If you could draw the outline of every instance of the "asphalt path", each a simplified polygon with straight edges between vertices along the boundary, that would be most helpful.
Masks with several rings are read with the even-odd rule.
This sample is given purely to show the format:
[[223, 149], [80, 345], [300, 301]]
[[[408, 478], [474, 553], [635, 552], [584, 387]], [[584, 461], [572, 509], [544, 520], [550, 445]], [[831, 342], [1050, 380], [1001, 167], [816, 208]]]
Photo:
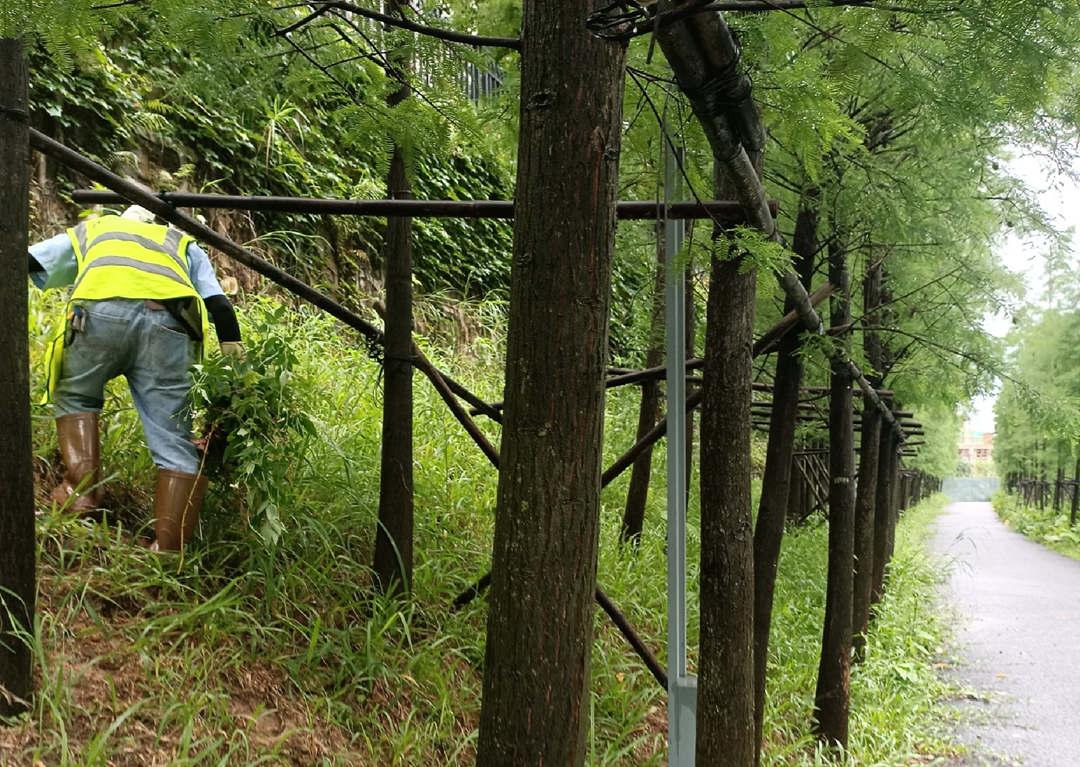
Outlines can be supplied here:
[[987, 502], [959, 502], [950, 504], [938, 520], [932, 548], [950, 570], [943, 592], [948, 607], [955, 613], [955, 667], [952, 672], [970, 692], [963, 706], [967, 715], [957, 738], [972, 748], [972, 756], [961, 763], [967, 765], [1023, 765], [1033, 767], [1080, 767], [1080, 561], [1067, 558], [1031, 541], [1003, 525]]

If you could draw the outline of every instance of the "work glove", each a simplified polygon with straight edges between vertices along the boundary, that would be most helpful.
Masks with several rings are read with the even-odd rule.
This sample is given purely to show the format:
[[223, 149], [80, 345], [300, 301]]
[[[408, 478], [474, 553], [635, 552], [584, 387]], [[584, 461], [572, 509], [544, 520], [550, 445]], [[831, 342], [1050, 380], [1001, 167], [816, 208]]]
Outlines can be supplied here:
[[219, 347], [222, 355], [235, 358], [237, 360], [243, 360], [245, 356], [245, 352], [242, 342], [237, 341], [235, 342], [220, 342]]

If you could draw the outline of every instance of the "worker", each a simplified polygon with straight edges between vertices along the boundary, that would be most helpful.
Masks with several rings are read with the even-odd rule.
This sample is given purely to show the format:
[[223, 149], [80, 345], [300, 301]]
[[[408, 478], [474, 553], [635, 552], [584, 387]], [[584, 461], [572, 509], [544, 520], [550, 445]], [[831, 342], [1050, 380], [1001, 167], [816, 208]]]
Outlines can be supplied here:
[[109, 215], [88, 219], [61, 234], [30, 247], [29, 277], [40, 290], [73, 285], [62, 333], [52, 342], [46, 356], [48, 398], [53, 405], [64, 473], [50, 498], [83, 514], [98, 508], [100, 501], [99, 414], [103, 406], [105, 385], [120, 374], [125, 376], [154, 461], [158, 469], [154, 499], [154, 550], [179, 550], [192, 536], [208, 483], [200, 471], [200, 455], [192, 440], [189, 404], [190, 367], [201, 354], [208, 329], [208, 313], [213, 321], [222, 354], [244, 355], [236, 313], [221, 288], [207, 255], [188, 235], [155, 222], [152, 212], [132, 205], [121, 216]]

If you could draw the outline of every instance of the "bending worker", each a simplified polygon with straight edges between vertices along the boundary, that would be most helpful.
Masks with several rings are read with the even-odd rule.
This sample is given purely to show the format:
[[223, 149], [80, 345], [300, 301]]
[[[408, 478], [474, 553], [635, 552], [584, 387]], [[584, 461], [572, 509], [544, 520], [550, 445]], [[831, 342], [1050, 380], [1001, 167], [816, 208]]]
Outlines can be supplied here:
[[191, 419], [188, 404], [191, 366], [201, 353], [208, 329], [207, 313], [212, 317], [222, 354], [243, 355], [239, 327], [233, 307], [224, 294], [205, 252], [188, 236], [175, 229], [153, 223], [153, 213], [134, 205], [121, 216], [109, 215], [91, 219], [30, 248], [30, 278], [41, 290], [73, 285], [64, 331], [52, 344], [46, 357], [49, 396], [54, 406], [59, 446], [65, 469], [62, 480], [52, 492], [51, 499], [83, 513], [98, 507], [100, 474], [99, 421], [107, 382], [122, 374], [126, 378], [158, 472], [154, 501], [155, 550], [179, 550], [192, 535], [208, 484], [200, 472], [199, 454], [191, 438]]

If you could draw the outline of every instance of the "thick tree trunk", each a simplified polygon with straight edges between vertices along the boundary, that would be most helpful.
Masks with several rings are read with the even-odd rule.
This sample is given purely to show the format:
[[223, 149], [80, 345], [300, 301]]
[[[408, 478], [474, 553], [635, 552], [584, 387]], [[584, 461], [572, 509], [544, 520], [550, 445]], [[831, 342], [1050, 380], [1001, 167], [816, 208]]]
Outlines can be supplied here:
[[[799, 334], [791, 331], [780, 340], [777, 357], [765, 468], [754, 536], [753, 560], [754, 566], [754, 673], [756, 753], [760, 760], [769, 637], [776, 576], [782, 540], [792, 486], [793, 454], [798, 411], [799, 391], [802, 378], [802, 363], [797, 353], [800, 345]], [[805, 285], [814, 270], [815, 255], [818, 249], [816, 200], [799, 209], [792, 247], [798, 258], [797, 269]], [[793, 302], [785, 301], [784, 314], [795, 308]]]
[[[830, 434], [829, 539], [828, 576], [825, 617], [814, 712], [815, 728], [820, 738], [831, 745], [846, 747], [848, 736], [853, 593], [854, 503], [854, 466], [851, 376], [848, 368], [838, 357], [831, 361], [829, 430]], [[845, 255], [840, 248], [830, 248], [829, 263], [830, 281], [835, 287], [832, 299], [831, 323], [834, 327], [846, 325], [850, 320], [849, 286]], [[840, 344], [849, 345], [848, 336], [842, 336]]]
[[584, 19], [595, 7], [589, 0], [526, 0], [523, 10], [521, 112], [504, 422], [496, 515], [482, 710], [479, 722], [478, 765], [582, 765], [588, 708], [586, 696], [591, 648], [598, 534], [603, 410], [611, 262], [613, 248], [625, 47], [595, 38], [581, 25], [567, 20]]
[[[878, 462], [882, 421], [880, 413], [872, 403], [864, 401], [855, 514], [855, 560], [853, 614], [853, 644], [856, 660], [862, 660], [865, 644], [865, 636], [868, 628], [873, 578], [875, 509], [878, 477]], [[880, 265], [871, 261], [868, 265], [863, 287], [864, 313], [869, 325], [877, 325], [873, 314], [880, 304]], [[876, 331], [866, 330], [863, 337], [864, 352], [871, 368], [869, 380], [874, 387], [881, 386], [880, 370], [883, 363], [881, 341]]]
[[[639, 542], [642, 531], [651, 475], [652, 450], [651, 445], [634, 461], [620, 533], [620, 542]], [[646, 354], [645, 367], [650, 369], [663, 363], [664, 317], [664, 285], [666, 264], [663, 247], [659, 245], [664, 241], [663, 222], [657, 222], [657, 267], [654, 281], [651, 312], [649, 344]], [[642, 383], [639, 417], [635, 442], [642, 440], [655, 426], [658, 418], [660, 390], [658, 381], [654, 379]]]
[[[752, 334], [755, 303], [755, 273], [751, 270], [741, 273], [738, 259], [713, 259], [706, 317], [703, 398], [700, 434], [701, 454], [701, 493], [700, 620], [696, 764], [749, 767], [755, 760], [753, 632], [753, 569], [749, 450], [751, 421]], [[717, 184], [719, 198], [730, 192], [726, 180]]]
[[871, 595], [871, 605], [880, 602], [883, 596], [885, 568], [888, 560], [890, 530], [892, 523], [895, 494], [894, 484], [898, 459], [896, 452], [896, 440], [891, 427], [882, 424], [879, 442], [878, 476], [875, 499], [874, 532]]
[[[386, 315], [382, 441], [378, 529], [376, 533], [373, 568], [378, 587], [386, 593], [396, 590], [406, 593], [411, 589], [413, 570], [413, 518], [414, 514], [413, 473], [413, 397], [412, 372], [411, 219], [404, 217], [388, 218], [385, 253]], [[411, 191], [400, 147], [395, 147], [388, 179], [390, 197], [409, 198]]]
[[7, 716], [25, 711], [32, 691], [30, 637], [32, 633], [35, 604], [35, 539], [27, 325], [27, 260], [29, 209], [29, 166], [27, 72], [22, 41], [0, 37], [0, 283], [6, 295], [0, 303], [0, 359], [5, 360], [0, 375], [0, 525], [0, 715]]
[[[385, 241], [384, 274], [386, 303], [383, 416], [379, 508], [373, 562], [376, 586], [386, 593], [394, 591], [408, 593], [412, 585], [414, 496], [413, 470], [412, 303], [411, 282], [412, 278], [411, 219], [407, 217], [390, 217], [388, 221]], [[395, 144], [387, 180], [388, 196], [395, 199], [411, 199], [411, 187], [401, 147]], [[409, 86], [403, 85], [387, 99], [390, 106], [398, 105], [410, 95]], [[403, 56], [394, 54], [391, 58], [395, 67], [403, 66]], [[400, 12], [400, 0], [391, 0], [393, 12]], [[391, 76], [401, 76], [399, 69], [390, 71]]]

